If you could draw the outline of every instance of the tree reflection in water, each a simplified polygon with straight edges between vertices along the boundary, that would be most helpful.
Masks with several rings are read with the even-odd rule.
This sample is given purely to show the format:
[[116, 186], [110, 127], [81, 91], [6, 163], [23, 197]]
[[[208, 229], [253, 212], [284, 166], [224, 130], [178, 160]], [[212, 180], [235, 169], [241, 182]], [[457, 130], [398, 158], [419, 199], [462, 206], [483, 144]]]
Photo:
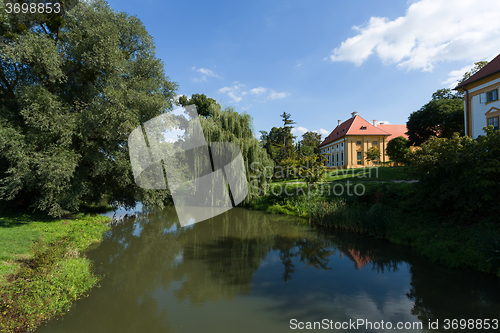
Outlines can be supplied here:
[[[79, 302], [79, 307], [92, 309], [91, 314], [74, 312], [67, 316], [72, 328], [79, 327], [84, 331], [130, 332], [134, 331], [169, 332], [169, 309], [174, 306], [157, 295], [168, 290], [178, 304], [188, 303], [192, 307], [198, 308], [207, 304], [234, 300], [239, 296], [251, 294], [256, 274], [263, 266], [270, 253], [277, 253], [283, 267], [282, 280], [287, 283], [293, 280], [298, 271], [297, 265], [319, 271], [335, 271], [334, 258], [342, 255], [352, 260], [353, 268], [359, 271], [371, 270], [388, 274], [396, 272], [406, 266], [411, 275], [411, 284], [407, 297], [414, 302], [412, 311], [424, 324], [430, 320], [449, 318], [489, 318], [500, 312], [500, 302], [498, 280], [485, 275], [453, 271], [431, 264], [412, 254], [410, 249], [394, 246], [381, 241], [347, 232], [313, 229], [301, 220], [279, 215], [268, 215], [258, 212], [241, 209], [234, 209], [213, 219], [184, 228], [178, 226], [173, 207], [160, 211], [151, 211], [127, 218], [116, 224], [103, 243], [88, 256], [96, 262], [97, 272], [106, 276], [102, 282], [102, 288], [93, 292], [90, 297]], [[466, 279], [469, 292], [464, 293], [463, 275]], [[57, 331], [59, 326], [53, 325], [51, 332]], [[61, 324], [61, 331], [69, 329]]]

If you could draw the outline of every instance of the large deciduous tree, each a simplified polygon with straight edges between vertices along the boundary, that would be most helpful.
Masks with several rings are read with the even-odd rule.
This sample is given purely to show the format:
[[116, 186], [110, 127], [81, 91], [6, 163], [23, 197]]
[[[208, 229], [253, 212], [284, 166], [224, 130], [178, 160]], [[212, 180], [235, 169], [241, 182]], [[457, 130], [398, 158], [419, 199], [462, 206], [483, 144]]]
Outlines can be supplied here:
[[162, 203], [169, 196], [166, 191], [141, 190], [135, 184], [130, 165], [127, 141], [129, 133], [142, 123], [171, 109], [177, 86], [165, 76], [163, 63], [156, 56], [152, 38], [136, 17], [114, 11], [103, 1], [61, 1], [61, 12], [49, 14], [5, 14], [2, 10], [0, 23], [0, 202], [9, 201], [22, 206], [47, 212], [54, 216], [60, 216], [66, 211], [76, 211], [82, 202], [97, 202], [104, 198], [119, 205], [132, 206], [138, 198], [147, 203]]
[[419, 110], [412, 113], [408, 119], [407, 124], [409, 140], [412, 145], [420, 145], [431, 137], [448, 138], [452, 137], [453, 133], [457, 132], [461, 135], [464, 135], [464, 114], [463, 101], [459, 96], [452, 94], [449, 89], [440, 89], [433, 94], [433, 99]]
[[302, 135], [302, 139], [299, 143], [300, 151], [303, 155], [308, 156], [317, 155], [319, 152], [319, 146], [321, 143], [321, 134], [314, 132], [308, 131]]
[[217, 103], [215, 99], [209, 98], [204, 94], [193, 94], [190, 99], [184, 95], [180, 96], [178, 102], [180, 105], [184, 107], [188, 105], [196, 105], [198, 114], [208, 118], [211, 114], [211, 106]]
[[397, 165], [406, 161], [406, 154], [410, 153], [411, 151], [408, 140], [404, 136], [399, 136], [387, 142], [386, 152], [392, 161]]

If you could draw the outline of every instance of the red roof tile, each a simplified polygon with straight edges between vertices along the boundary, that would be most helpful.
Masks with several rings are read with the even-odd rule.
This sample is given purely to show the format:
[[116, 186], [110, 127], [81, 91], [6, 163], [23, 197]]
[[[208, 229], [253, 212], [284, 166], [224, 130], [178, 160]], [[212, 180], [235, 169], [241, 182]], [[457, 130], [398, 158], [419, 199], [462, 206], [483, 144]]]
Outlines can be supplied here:
[[378, 128], [390, 134], [392, 134], [388, 137], [387, 141], [389, 141], [397, 137], [402, 136], [408, 139], [408, 135], [405, 133], [408, 131], [406, 125], [380, 124], [376, 126]]
[[454, 89], [454, 90], [458, 90], [462, 88], [466, 85], [472, 83], [495, 73], [500, 72], [500, 54], [499, 54], [484, 67], [481, 69], [468, 79], [462, 83], [459, 83]]
[[320, 147], [334, 141], [347, 135], [390, 135], [387, 132], [374, 126], [360, 116], [358, 115], [353, 117], [342, 123], [333, 130], [325, 139], [320, 145]]

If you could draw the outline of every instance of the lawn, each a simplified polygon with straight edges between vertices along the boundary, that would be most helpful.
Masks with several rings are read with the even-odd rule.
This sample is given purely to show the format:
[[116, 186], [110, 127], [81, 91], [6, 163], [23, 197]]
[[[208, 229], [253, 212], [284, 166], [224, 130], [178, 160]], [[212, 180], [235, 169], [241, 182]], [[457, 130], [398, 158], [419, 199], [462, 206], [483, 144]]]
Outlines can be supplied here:
[[[325, 171], [325, 181], [330, 182], [346, 180], [351, 180], [355, 182], [389, 182], [401, 180], [412, 180], [408, 175], [407, 168], [408, 167], [400, 166], [398, 167], [375, 167], [363, 168], [341, 169], [330, 169]], [[304, 179], [298, 178], [284, 181], [280, 180], [275, 181], [275, 183], [289, 183], [302, 182]]]
[[0, 215], [0, 285], [6, 282], [5, 278], [9, 274], [13, 273], [19, 266], [20, 260], [29, 258], [31, 254], [31, 246], [37, 239], [42, 238], [45, 243], [49, 243], [58, 238], [66, 237], [70, 237], [74, 243], [75, 248], [84, 249], [93, 243], [101, 242], [102, 233], [108, 229], [105, 223], [108, 219], [99, 215], [94, 217], [81, 215], [74, 219], [53, 219], [43, 215], [25, 214], [16, 214]]
[[48, 218], [47, 216], [26, 213], [8, 214], [0, 214], [0, 332], [22, 332], [32, 330], [53, 316], [65, 313], [74, 301], [86, 295], [99, 279], [93, 272], [92, 263], [83, 253], [92, 245], [101, 242], [104, 233], [109, 229], [107, 217], [80, 214], [76, 216], [59, 219]]
[[407, 173], [407, 167], [400, 166], [402, 167], [376, 167], [364, 168], [342, 169], [333, 169], [330, 171], [326, 171], [325, 174], [326, 181], [337, 181], [346, 179], [347, 180], [351, 179], [357, 181], [377, 181], [382, 182], [398, 180], [410, 180]]

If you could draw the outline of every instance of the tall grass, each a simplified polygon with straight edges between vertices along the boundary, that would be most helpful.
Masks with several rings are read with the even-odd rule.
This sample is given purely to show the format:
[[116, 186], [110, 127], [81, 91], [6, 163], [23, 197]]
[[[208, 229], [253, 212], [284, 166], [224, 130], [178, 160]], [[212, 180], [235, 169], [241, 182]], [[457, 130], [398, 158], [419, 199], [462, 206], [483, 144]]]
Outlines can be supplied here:
[[382, 211], [382, 206], [375, 204], [369, 210], [366, 205], [356, 204], [349, 204], [342, 198], [331, 201], [313, 201], [309, 203], [309, 218], [312, 223], [323, 226], [336, 228], [375, 235], [382, 237], [385, 235], [385, 218]]

